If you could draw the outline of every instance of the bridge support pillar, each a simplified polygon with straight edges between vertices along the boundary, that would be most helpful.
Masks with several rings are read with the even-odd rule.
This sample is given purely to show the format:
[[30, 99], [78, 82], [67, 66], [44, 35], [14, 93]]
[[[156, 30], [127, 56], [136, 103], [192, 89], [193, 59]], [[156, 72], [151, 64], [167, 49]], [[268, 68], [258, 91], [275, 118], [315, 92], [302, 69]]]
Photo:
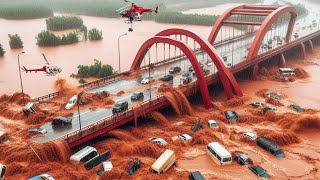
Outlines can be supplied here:
[[303, 42], [299, 45], [301, 45], [301, 51], [302, 59], [305, 59], [306, 57], [306, 49], [304, 43]]
[[251, 79], [254, 80], [258, 79], [257, 78], [257, 76], [259, 72], [259, 65], [257, 64], [253, 66], [252, 69]]
[[281, 68], [285, 68], [286, 66], [286, 61], [283, 53], [281, 53], [280, 56], [280, 60], [279, 65]]
[[308, 40], [310, 47], [311, 53], [313, 53], [314, 49], [313, 42], [310, 40]]

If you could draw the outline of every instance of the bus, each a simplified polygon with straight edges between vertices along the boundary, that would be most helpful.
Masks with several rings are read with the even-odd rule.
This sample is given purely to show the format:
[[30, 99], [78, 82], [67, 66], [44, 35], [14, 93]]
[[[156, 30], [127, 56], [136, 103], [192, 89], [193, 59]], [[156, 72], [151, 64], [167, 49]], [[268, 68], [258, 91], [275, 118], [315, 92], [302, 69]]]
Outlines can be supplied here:
[[290, 68], [279, 68], [279, 71], [281, 75], [294, 75], [295, 74], [294, 70], [293, 70]]
[[159, 173], [162, 173], [169, 169], [175, 162], [176, 160], [174, 151], [167, 149], [152, 165], [151, 167], [152, 171]]
[[232, 157], [230, 153], [221, 145], [217, 142], [212, 142], [207, 145], [207, 149], [208, 153], [218, 165], [222, 165], [229, 164], [232, 162]]

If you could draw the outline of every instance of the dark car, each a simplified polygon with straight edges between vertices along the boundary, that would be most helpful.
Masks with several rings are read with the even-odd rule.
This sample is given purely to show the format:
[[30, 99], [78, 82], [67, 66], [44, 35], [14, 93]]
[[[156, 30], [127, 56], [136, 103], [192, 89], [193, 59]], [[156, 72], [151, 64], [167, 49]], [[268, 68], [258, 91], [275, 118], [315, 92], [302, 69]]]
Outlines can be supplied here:
[[174, 74], [181, 71], [181, 68], [178, 66], [173, 66], [175, 67], [172, 67], [169, 69], [169, 73], [172, 74]]
[[295, 33], [294, 36], [294, 38], [299, 38], [299, 37], [298, 33]]
[[270, 178], [270, 175], [266, 172], [265, 168], [264, 170], [261, 166], [255, 165], [257, 166], [250, 166], [249, 169], [258, 176], [261, 177], [266, 178]]
[[228, 60], [227, 56], [224, 56], [222, 57], [224, 61], [227, 61]]
[[206, 75], [210, 73], [210, 70], [206, 68], [202, 68], [202, 71], [204, 75]]
[[303, 112], [304, 111], [300, 106], [296, 105], [290, 105], [290, 107], [294, 109], [298, 112]]
[[58, 125], [68, 125], [72, 123], [72, 118], [68, 117], [57, 117], [53, 119], [52, 124], [52, 125], [56, 126], [56, 125], [60, 126]]
[[144, 98], [144, 96], [143, 92], [139, 91], [140, 92], [136, 92], [131, 95], [131, 100], [139, 100]]
[[225, 111], [224, 113], [226, 118], [231, 121], [235, 121], [239, 118], [238, 114], [234, 111]]
[[128, 102], [126, 101], [122, 101], [124, 102], [117, 102], [114, 106], [112, 110], [113, 113], [121, 112], [128, 109]]
[[189, 176], [189, 180], [205, 180], [205, 179], [199, 171], [194, 171], [196, 172], [192, 172]]
[[267, 151], [268, 151], [275, 156], [279, 158], [284, 158], [285, 156], [285, 155], [282, 149], [277, 145], [270, 140], [264, 137], [258, 137], [257, 140], [257, 145]]
[[252, 160], [248, 155], [240, 153], [241, 154], [237, 154], [234, 159], [241, 165], [253, 164], [253, 161]]
[[162, 77], [161, 80], [164, 81], [172, 81], [173, 79], [173, 75], [166, 75]]
[[254, 102], [250, 104], [252, 107], [256, 108], [260, 107], [264, 107], [265, 105], [262, 103], [258, 102]]

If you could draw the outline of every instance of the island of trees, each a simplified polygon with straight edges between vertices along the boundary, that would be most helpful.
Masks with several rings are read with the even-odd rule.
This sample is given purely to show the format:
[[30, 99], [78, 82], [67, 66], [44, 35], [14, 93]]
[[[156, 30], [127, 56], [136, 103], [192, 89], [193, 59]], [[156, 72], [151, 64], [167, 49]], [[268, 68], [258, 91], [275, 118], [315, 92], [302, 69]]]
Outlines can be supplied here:
[[23, 43], [19, 35], [17, 34], [14, 35], [8, 34], [9, 40], [9, 44], [11, 49], [16, 49], [23, 48]]
[[96, 59], [94, 59], [94, 64], [89, 66], [85, 65], [79, 65], [77, 74], [72, 74], [71, 77], [80, 78], [79, 82], [81, 83], [85, 83], [84, 79], [82, 78], [87, 78], [91, 77], [102, 78], [110, 76], [118, 72], [116, 71], [115, 71], [111, 65], [107, 64], [102, 64], [102, 62]]
[[0, 43], [0, 57], [3, 57], [5, 53], [5, 51]]
[[55, 31], [59, 30], [74, 29], [78, 29], [82, 27], [83, 26], [83, 22], [82, 18], [75, 16], [53, 16], [55, 17], [51, 17], [47, 19], [46, 20], [47, 30], [51, 30]]

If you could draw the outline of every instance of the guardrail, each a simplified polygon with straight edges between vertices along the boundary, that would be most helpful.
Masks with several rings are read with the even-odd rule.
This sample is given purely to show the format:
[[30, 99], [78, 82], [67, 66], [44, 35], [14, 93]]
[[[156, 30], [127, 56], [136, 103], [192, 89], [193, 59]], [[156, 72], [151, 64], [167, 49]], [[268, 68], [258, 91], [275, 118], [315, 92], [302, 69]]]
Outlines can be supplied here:
[[55, 93], [48, 94], [44, 96], [43, 96], [33, 99], [33, 101], [43, 101], [51, 99], [58, 96], [59, 94], [59, 92], [53, 92]]

